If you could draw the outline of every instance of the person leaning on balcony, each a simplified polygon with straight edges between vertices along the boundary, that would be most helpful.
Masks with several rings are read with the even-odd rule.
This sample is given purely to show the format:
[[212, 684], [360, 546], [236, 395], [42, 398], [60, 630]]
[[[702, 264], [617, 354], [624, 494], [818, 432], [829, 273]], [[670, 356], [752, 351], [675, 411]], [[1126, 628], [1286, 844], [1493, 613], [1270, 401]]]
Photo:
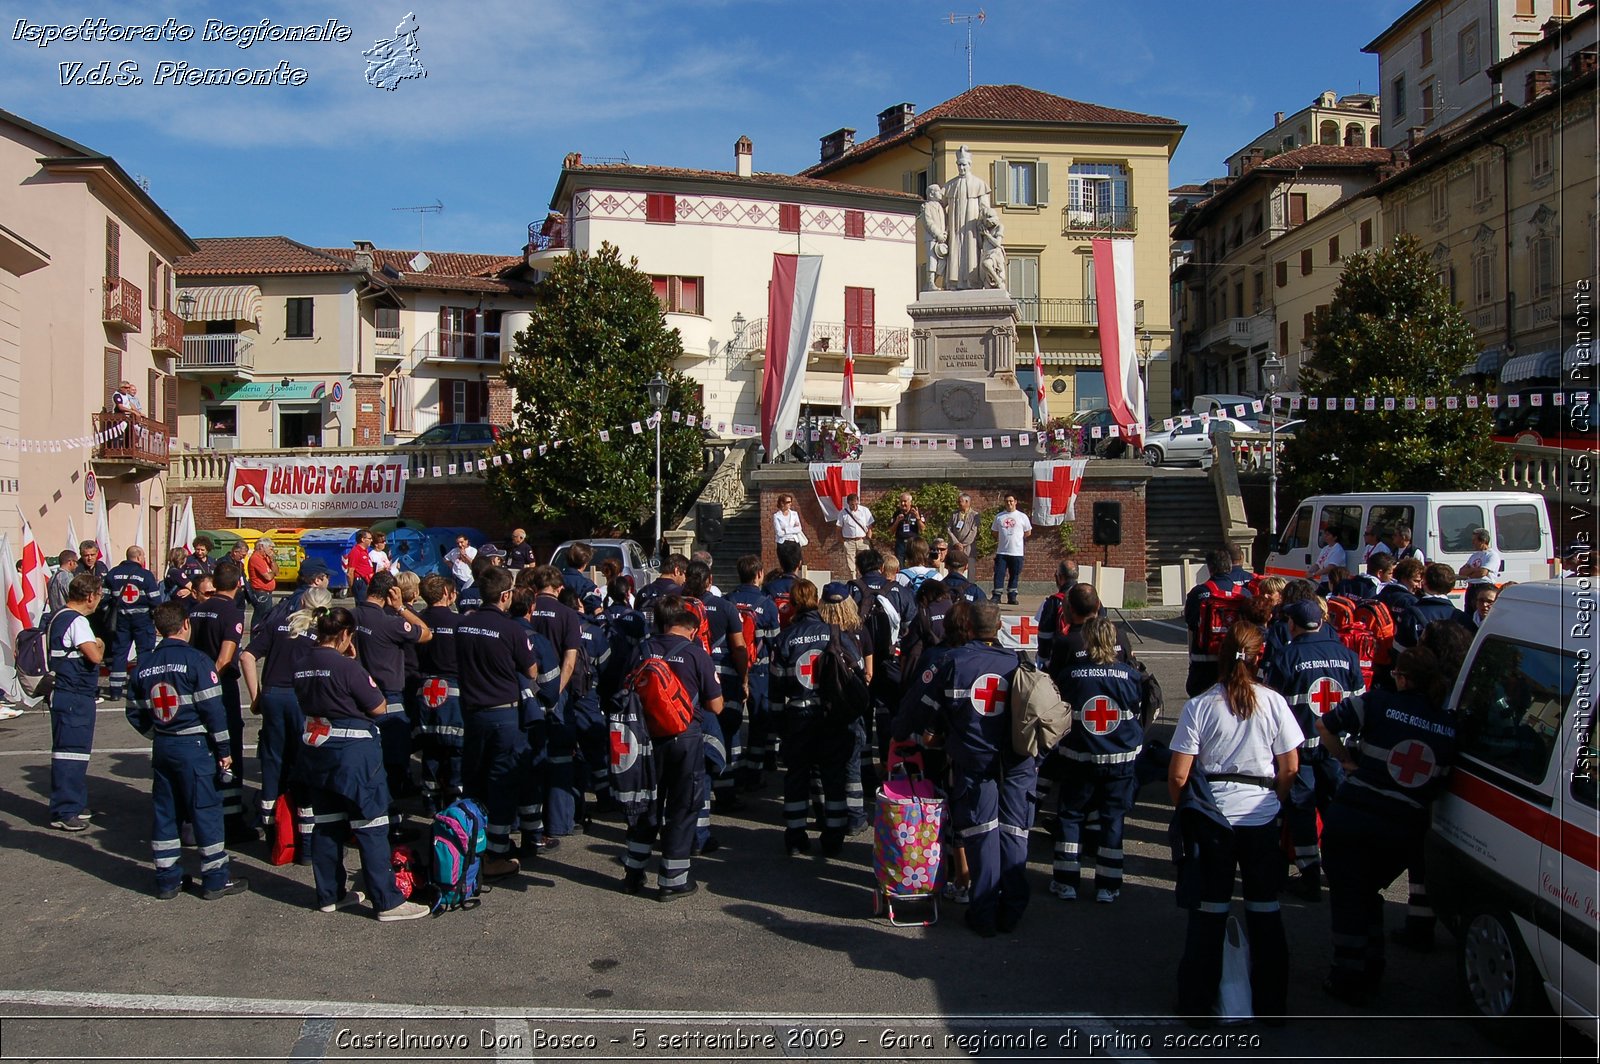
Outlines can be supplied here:
[[112, 396], [112, 406], [115, 413], [122, 414], [139, 414], [140, 408], [136, 390], [130, 382], [124, 380], [120, 382], [119, 386]]

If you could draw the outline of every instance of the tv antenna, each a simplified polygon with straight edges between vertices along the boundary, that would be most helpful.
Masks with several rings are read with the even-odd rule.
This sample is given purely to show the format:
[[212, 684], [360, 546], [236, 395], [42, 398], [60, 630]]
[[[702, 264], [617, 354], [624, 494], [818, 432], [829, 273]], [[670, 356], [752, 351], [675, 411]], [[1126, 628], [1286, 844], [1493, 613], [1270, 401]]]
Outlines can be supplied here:
[[419, 214], [419, 238], [418, 251], [408, 263], [416, 272], [424, 272], [432, 262], [425, 253], [425, 223], [427, 214], [440, 214], [444, 209], [444, 205], [436, 199], [435, 204], [427, 205], [392, 208], [391, 211], [415, 213]]
[[973, 86], [973, 54], [974, 50], [973, 35], [973, 24], [983, 24], [986, 20], [986, 12], [981, 8], [977, 14], [959, 15], [952, 12], [948, 17], [949, 24], [954, 25], [964, 23], [966, 27], [966, 36], [965, 49], [967, 60], [968, 82], [969, 91]]

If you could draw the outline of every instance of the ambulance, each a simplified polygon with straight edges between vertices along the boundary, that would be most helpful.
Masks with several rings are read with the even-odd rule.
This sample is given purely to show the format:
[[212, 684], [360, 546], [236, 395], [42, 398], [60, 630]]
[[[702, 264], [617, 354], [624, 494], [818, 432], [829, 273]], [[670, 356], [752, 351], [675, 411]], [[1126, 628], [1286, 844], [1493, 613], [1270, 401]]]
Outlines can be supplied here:
[[[1557, 557], [1545, 501], [1540, 494], [1508, 491], [1459, 491], [1455, 492], [1391, 492], [1320, 495], [1302, 500], [1275, 541], [1265, 566], [1265, 573], [1292, 578], [1307, 576], [1321, 547], [1320, 530], [1331, 527], [1346, 550], [1352, 575], [1364, 571], [1359, 561], [1366, 527], [1377, 527], [1382, 534], [1398, 524], [1412, 528], [1412, 540], [1429, 562], [1444, 562], [1459, 570], [1474, 551], [1472, 533], [1479, 528], [1489, 529], [1491, 546], [1501, 552], [1506, 566], [1496, 583], [1547, 579]], [[1461, 583], [1454, 594], [1461, 595], [1466, 584]]]
[[1426, 858], [1426, 883], [1433, 908], [1459, 938], [1458, 968], [1471, 1009], [1491, 1018], [1553, 1011], [1594, 1038], [1600, 983], [1600, 918], [1600, 758], [1594, 726], [1597, 592], [1590, 576], [1524, 583], [1503, 591], [1474, 640], [1451, 697], [1457, 715], [1458, 759], [1446, 792], [1435, 802]]

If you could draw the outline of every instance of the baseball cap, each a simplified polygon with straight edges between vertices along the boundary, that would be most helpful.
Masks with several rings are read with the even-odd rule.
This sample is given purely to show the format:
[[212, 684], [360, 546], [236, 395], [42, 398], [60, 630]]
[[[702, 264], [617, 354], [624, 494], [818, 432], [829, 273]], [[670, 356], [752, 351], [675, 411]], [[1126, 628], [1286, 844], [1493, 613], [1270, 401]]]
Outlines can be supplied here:
[[599, 611], [603, 608], [604, 604], [603, 596], [597, 591], [585, 595], [582, 600], [582, 604], [585, 609], [591, 612]]
[[507, 553], [495, 545], [491, 543], [482, 546], [478, 548], [478, 555], [481, 557], [505, 557]]
[[1285, 608], [1285, 616], [1293, 623], [1304, 629], [1312, 629], [1319, 628], [1323, 620], [1323, 613], [1317, 602], [1307, 599], [1292, 603]]
[[833, 581], [825, 585], [822, 592], [822, 601], [828, 603], [840, 603], [851, 597], [850, 586], [845, 582]]
[[299, 578], [302, 583], [308, 583], [319, 576], [331, 576], [331, 568], [323, 561], [316, 559], [308, 559], [299, 566]]

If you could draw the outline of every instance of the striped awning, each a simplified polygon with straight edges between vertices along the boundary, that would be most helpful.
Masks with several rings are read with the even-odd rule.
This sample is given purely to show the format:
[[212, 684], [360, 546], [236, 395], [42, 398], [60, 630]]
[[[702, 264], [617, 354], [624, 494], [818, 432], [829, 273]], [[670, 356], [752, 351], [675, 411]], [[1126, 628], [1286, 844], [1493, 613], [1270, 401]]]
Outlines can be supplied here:
[[1600, 361], [1600, 352], [1592, 341], [1575, 343], [1568, 348], [1563, 359], [1563, 372], [1576, 379], [1591, 373], [1597, 361]]
[[1560, 351], [1552, 349], [1516, 356], [1505, 363], [1501, 371], [1500, 379], [1503, 384], [1517, 383], [1526, 380], [1542, 378], [1557, 379], [1561, 376], [1562, 356]]
[[[1101, 363], [1101, 355], [1097, 352], [1041, 352], [1041, 361], [1047, 367], [1099, 367]], [[1031, 366], [1033, 353], [1018, 350], [1015, 357], [1017, 367]]]
[[[244, 285], [196, 287], [181, 291], [177, 302], [181, 315], [187, 306], [186, 321], [204, 321], [250, 322], [259, 325], [262, 303], [262, 293], [257, 285]], [[192, 306], [186, 303], [185, 296], [193, 298]]]
[[1500, 374], [1504, 357], [1504, 349], [1496, 345], [1482, 351], [1474, 362], [1468, 364], [1462, 371], [1462, 376], [1485, 376], [1498, 378]]

